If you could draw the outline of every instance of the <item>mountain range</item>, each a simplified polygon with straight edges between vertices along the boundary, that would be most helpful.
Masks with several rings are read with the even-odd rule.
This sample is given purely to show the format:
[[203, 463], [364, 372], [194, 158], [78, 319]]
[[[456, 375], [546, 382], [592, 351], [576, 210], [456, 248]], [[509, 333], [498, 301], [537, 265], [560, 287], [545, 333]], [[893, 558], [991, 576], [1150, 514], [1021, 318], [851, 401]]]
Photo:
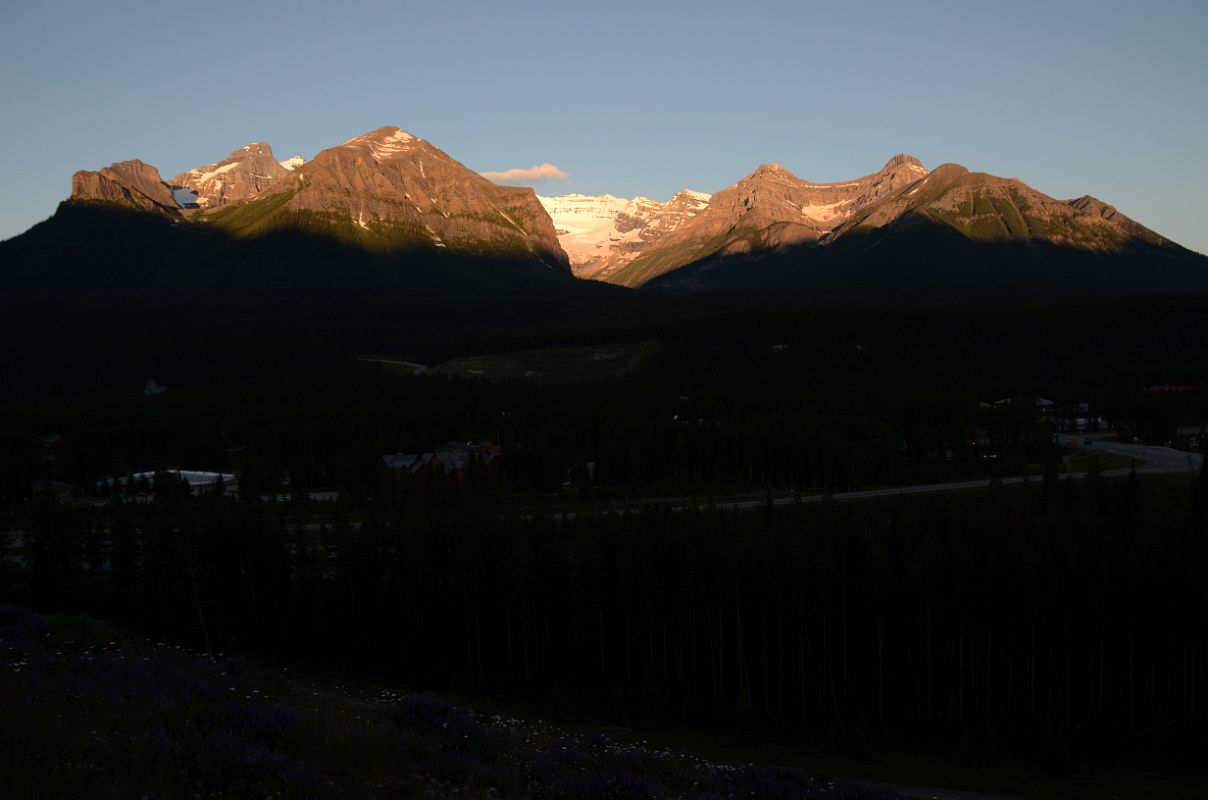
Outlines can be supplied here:
[[[1128, 218], [1109, 205], [1089, 195], [1061, 202], [1015, 179], [1001, 178], [948, 163], [930, 171], [913, 155], [898, 154], [876, 172], [846, 181], [819, 184], [800, 178], [776, 163], [764, 164], [733, 185], [710, 196], [685, 190], [665, 206], [638, 197], [621, 210], [615, 198], [574, 195], [541, 199], [554, 220], [577, 275], [624, 285], [689, 289], [802, 287], [849, 285], [907, 286], [1080, 285], [1123, 288], [1203, 286], [1206, 260]], [[651, 235], [633, 222], [635, 206], [657, 221], [670, 220]]]
[[[298, 236], [385, 259], [395, 271], [415, 262], [435, 264], [457, 258], [495, 279], [508, 270], [539, 270], [630, 287], [680, 290], [1041, 286], [1128, 289], [1208, 288], [1208, 258], [1182, 248], [1093, 197], [1058, 201], [1020, 181], [944, 164], [930, 171], [913, 155], [896, 154], [878, 171], [846, 181], [815, 184], [771, 162], [712, 195], [684, 188], [665, 203], [643, 197], [567, 195], [539, 198], [532, 189], [497, 185], [471, 170], [429, 142], [388, 125], [326, 149], [309, 161], [297, 156], [278, 162], [267, 142], [253, 142], [214, 162], [163, 180], [155, 168], [136, 159], [73, 175], [71, 196], [43, 227], [78, 226], [82, 213], [119, 211], [164, 220], [178, 231], [202, 232], [238, 247], [245, 244], [286, 272], [298, 244], [275, 251], [266, 242]], [[55, 240], [59, 258], [70, 258], [59, 236], [36, 228], [4, 244], [9, 253], [29, 252], [33, 242]], [[196, 249], [199, 238], [178, 238], [173, 246]], [[327, 259], [324, 267], [338, 284], [340, 273]]]

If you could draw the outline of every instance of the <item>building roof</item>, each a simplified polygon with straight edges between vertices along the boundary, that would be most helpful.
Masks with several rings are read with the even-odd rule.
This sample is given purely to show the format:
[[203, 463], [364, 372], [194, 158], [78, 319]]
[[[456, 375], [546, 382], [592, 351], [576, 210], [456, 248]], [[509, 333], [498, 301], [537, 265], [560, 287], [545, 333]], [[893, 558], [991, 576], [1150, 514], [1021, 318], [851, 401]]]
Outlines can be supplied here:
[[410, 469], [414, 462], [421, 457], [417, 454], [396, 453], [382, 456], [383, 465], [390, 469], [399, 470]]

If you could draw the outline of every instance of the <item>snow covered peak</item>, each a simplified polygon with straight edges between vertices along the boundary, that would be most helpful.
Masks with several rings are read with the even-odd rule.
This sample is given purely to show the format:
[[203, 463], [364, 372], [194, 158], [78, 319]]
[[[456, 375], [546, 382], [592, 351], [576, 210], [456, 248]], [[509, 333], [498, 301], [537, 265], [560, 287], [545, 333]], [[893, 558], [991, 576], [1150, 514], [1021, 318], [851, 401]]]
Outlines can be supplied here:
[[689, 189], [683, 189], [674, 195], [673, 200], [677, 198], [691, 200], [703, 204], [707, 204], [712, 196], [709, 194]]
[[551, 217], [561, 244], [574, 265], [597, 257], [600, 246], [611, 238], [616, 217], [624, 211], [631, 201], [607, 194], [599, 196], [570, 194], [558, 196], [538, 196], [539, 201]]
[[299, 155], [295, 155], [279, 162], [281, 166], [287, 170], [291, 171], [301, 166], [306, 163], [304, 158]]
[[280, 178], [285, 176], [289, 168], [275, 160], [271, 147], [267, 142], [257, 141], [248, 144], [232, 152], [223, 160], [181, 173], [173, 179], [173, 185], [193, 190], [197, 195], [196, 202], [202, 208], [211, 208], [247, 199], [265, 190]]
[[395, 126], [384, 126], [368, 133], [353, 138], [343, 143], [340, 147], [357, 148], [367, 148], [376, 162], [389, 159], [413, 148], [414, 143], [422, 141], [417, 137]]
[[346, 141], [344, 145], [373, 141], [379, 141], [385, 143], [389, 143], [410, 141], [419, 138], [395, 126], [384, 126]]
[[619, 203], [621, 207], [630, 201], [608, 194], [596, 196], [573, 193], [554, 196], [544, 196], [538, 195], [538, 198], [547, 209], [554, 207], [581, 208], [603, 205], [613, 205]]
[[656, 240], [670, 233], [707, 206], [710, 195], [689, 190], [683, 190], [665, 203], [642, 196], [626, 199], [607, 194], [597, 196], [578, 194], [537, 197], [552, 219], [561, 245], [570, 259], [574, 272], [582, 277], [601, 278], [632, 260]]

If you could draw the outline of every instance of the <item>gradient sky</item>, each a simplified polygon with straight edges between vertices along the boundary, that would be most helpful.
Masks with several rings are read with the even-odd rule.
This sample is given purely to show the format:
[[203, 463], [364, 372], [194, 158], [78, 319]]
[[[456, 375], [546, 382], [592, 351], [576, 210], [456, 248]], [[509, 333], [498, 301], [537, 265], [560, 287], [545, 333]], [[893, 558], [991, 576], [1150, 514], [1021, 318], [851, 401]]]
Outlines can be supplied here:
[[49, 216], [69, 193], [71, 173], [135, 157], [156, 165], [165, 177], [214, 161], [250, 141], [268, 140], [279, 158], [315, 152], [387, 123], [427, 139], [475, 170], [503, 171], [548, 163], [570, 175], [535, 185], [541, 194], [573, 192], [666, 198], [682, 187], [715, 192], [770, 160], [814, 181], [840, 180], [872, 172], [898, 151], [911, 152], [930, 167], [952, 160], [978, 171], [1016, 177], [1060, 199], [1091, 193], [1156, 231], [1203, 253], [1208, 248], [1208, 1], [928, 3], [685, 2], [324, 2], [73, 2], [0, 0], [0, 239]]

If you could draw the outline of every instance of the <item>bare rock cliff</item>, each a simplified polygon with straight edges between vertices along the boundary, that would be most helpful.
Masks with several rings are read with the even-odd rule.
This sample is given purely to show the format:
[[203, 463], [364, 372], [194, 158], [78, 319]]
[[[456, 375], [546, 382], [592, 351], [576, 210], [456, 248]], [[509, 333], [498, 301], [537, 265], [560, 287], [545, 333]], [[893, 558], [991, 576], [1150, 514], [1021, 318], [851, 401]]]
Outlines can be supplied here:
[[269, 144], [265, 142], [253, 142], [231, 153], [223, 160], [179, 174], [173, 178], [173, 185], [189, 188], [198, 194], [198, 205], [202, 208], [214, 208], [251, 198], [266, 190], [291, 171], [276, 160]]
[[178, 216], [180, 207], [173, 196], [171, 189], [161, 178], [156, 168], [139, 160], [130, 160], [115, 163], [96, 171], [79, 171], [73, 174], [71, 200], [83, 202], [103, 202], [143, 211], [170, 216]]

